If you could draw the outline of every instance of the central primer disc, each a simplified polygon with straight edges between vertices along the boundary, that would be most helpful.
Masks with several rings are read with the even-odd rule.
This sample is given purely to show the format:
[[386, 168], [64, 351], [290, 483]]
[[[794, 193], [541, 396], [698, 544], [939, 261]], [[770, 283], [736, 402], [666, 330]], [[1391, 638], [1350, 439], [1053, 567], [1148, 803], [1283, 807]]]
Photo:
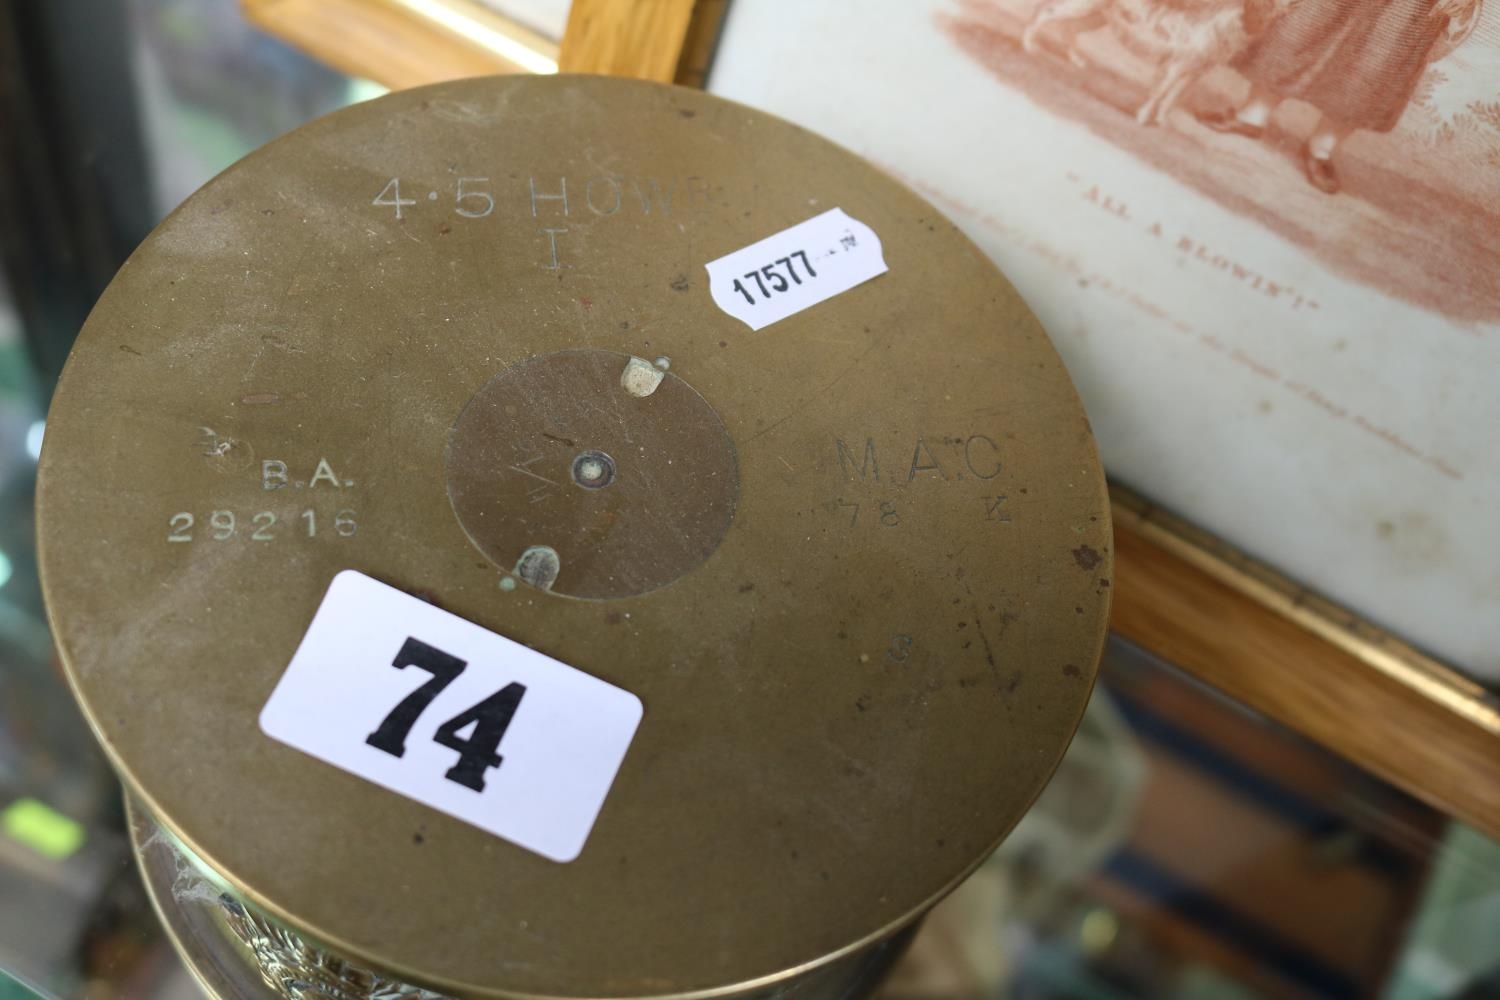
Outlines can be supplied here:
[[[80, 703], [135, 800], [250, 905], [357, 964], [447, 995], [469, 998], [719, 996], [750, 983], [769, 988], [907, 924], [990, 853], [1046, 784], [1086, 706], [1105, 630], [1112, 572], [1107, 495], [1088, 424], [1059, 358], [1022, 300], [974, 245], [927, 203], [884, 173], [802, 128], [700, 92], [611, 78], [517, 76], [453, 82], [389, 94], [315, 121], [251, 155], [197, 192], [144, 242], [102, 296], [71, 354], [49, 413], [38, 487], [40, 571], [60, 655]], [[580, 855], [560, 864], [269, 738], [256, 723], [335, 575], [353, 569], [636, 695], [645, 713]], [[877, 234], [888, 271], [755, 331], [715, 305], [705, 266], [837, 208]], [[442, 719], [423, 717], [409, 738], [428, 742]], [[388, 656], [362, 668], [393, 674]]]
[[654, 388], [630, 390], [627, 373], [647, 363], [612, 351], [582, 350], [554, 353], [520, 362], [491, 378], [463, 410], [449, 438], [445, 468], [448, 493], [458, 519], [474, 545], [499, 566], [544, 589], [578, 598], [619, 598], [647, 592], [672, 582], [708, 559], [730, 526], [738, 487], [734, 449], [716, 412], [693, 388], [676, 375], [655, 373], [646, 384], [661, 378]]

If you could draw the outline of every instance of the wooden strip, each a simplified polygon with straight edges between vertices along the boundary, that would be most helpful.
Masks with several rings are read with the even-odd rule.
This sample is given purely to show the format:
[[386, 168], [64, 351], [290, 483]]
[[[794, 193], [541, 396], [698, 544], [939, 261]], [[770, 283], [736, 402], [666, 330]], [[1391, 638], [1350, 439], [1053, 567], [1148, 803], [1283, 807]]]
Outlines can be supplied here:
[[533, 31], [466, 0], [239, 0], [246, 19], [268, 33], [347, 74], [375, 81], [393, 90], [478, 75], [541, 71], [555, 65], [558, 47]]
[[1500, 837], [1500, 735], [1488, 725], [1496, 713], [1493, 704], [1459, 680], [1439, 698], [1440, 674], [1428, 675], [1426, 683], [1413, 683], [1414, 674], [1393, 674], [1251, 595], [1250, 573], [1239, 579], [1225, 560], [1185, 558], [1171, 534], [1118, 498], [1115, 507], [1116, 574], [1112, 626], [1118, 634], [1422, 800], [1494, 837]]
[[1311, 591], [1206, 532], [1154, 506], [1117, 485], [1110, 490], [1116, 521], [1127, 521], [1156, 544], [1318, 635], [1428, 698], [1440, 701], [1453, 711], [1496, 736], [1500, 736], [1500, 701], [1476, 682], [1353, 613]]
[[728, 9], [729, 0], [697, 0], [686, 35], [676, 71], [675, 82], [680, 85], [700, 89], [705, 89]]
[[616, 0], [573, 0], [559, 56], [560, 71], [625, 76], [671, 83], [675, 80], [695, 6], [694, 0], [638, 0], [631, 2]]

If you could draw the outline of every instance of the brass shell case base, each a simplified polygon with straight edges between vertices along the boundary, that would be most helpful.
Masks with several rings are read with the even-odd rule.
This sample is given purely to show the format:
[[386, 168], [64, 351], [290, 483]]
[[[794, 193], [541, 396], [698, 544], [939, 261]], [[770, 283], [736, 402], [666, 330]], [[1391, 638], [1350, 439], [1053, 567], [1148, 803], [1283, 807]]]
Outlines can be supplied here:
[[[992, 853], [1051, 778], [1089, 699], [1109, 615], [1114, 554], [1105, 481], [1082, 405], [1043, 327], [989, 259], [931, 205], [874, 166], [796, 125], [704, 93], [630, 80], [567, 75], [470, 79], [390, 94], [308, 123], [230, 168], [175, 210], [122, 267], [80, 334], [54, 396], [37, 478], [39, 570], [64, 673], [134, 805], [142, 870], [186, 959], [210, 993], [224, 997], [454, 996], [470, 1000], [717, 1000], [741, 997], [857, 997], [872, 986], [921, 917]], [[332, 581], [351, 569], [635, 695], [645, 713], [579, 856], [562, 864], [270, 737], [258, 722]], [[875, 235], [887, 271], [757, 328], [720, 306], [709, 266], [837, 209]], [[745, 272], [775, 284], [791, 257]]]

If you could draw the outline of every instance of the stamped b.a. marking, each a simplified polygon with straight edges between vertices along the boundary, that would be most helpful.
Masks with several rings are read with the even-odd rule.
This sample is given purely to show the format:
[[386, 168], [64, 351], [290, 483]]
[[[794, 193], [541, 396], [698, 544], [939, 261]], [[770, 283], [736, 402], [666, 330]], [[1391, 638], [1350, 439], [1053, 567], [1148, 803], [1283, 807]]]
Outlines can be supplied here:
[[306, 480], [291, 478], [288, 462], [269, 458], [261, 462], [261, 484], [263, 490], [272, 491], [291, 485], [294, 489], [339, 488], [350, 488], [355, 485], [354, 480], [342, 478], [335, 472], [327, 457], [319, 457], [313, 472]]

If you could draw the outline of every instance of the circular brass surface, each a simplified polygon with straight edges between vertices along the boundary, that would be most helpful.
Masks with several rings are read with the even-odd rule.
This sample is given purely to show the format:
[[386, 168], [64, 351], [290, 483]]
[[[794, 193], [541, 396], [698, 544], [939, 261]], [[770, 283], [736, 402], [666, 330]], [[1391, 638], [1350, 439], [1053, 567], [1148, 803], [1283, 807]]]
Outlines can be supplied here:
[[713, 408], [678, 375], [667, 373], [647, 395], [636, 395], [622, 386], [622, 375], [630, 366], [647, 364], [626, 354], [595, 349], [558, 352], [518, 362], [488, 381], [462, 411], [447, 442], [446, 481], [454, 511], [473, 544], [500, 567], [555, 593], [584, 598], [618, 598], [648, 592], [675, 580], [708, 559], [730, 526], [738, 484], [733, 445]]
[[[969, 873], [1025, 811], [1058, 762], [1089, 695], [1106, 622], [1111, 565], [1106, 494], [1088, 425], [1059, 359], [1020, 298], [977, 249], [920, 197], [831, 143], [779, 120], [695, 91], [588, 77], [469, 80], [394, 94], [323, 118], [258, 151], [207, 185], [155, 231], [107, 289], [74, 349], [50, 413], [38, 489], [43, 582], [60, 651], [81, 703], [127, 784], [154, 817], [258, 907], [363, 965], [457, 995], [592, 997], [707, 994], [772, 982], [892, 933]], [[352, 567], [639, 695], [646, 714], [580, 857], [560, 865], [270, 740], [256, 720], [334, 574]], [[661, 359], [712, 408], [737, 468], [732, 521], [712, 554], [648, 594], [582, 602], [515, 583], [472, 545], [449, 500], [449, 433], [486, 383], [527, 360], [571, 349]], [[703, 265], [836, 206], [873, 228], [890, 271], [755, 333], [714, 306]], [[575, 440], [556, 454], [558, 504], [626, 497], [633, 466], [615, 441]], [[587, 448], [610, 455], [619, 478], [589, 495], [566, 466]], [[714, 428], [692, 427], [681, 444], [724, 460]], [[732, 495], [692, 478], [693, 513]]]

